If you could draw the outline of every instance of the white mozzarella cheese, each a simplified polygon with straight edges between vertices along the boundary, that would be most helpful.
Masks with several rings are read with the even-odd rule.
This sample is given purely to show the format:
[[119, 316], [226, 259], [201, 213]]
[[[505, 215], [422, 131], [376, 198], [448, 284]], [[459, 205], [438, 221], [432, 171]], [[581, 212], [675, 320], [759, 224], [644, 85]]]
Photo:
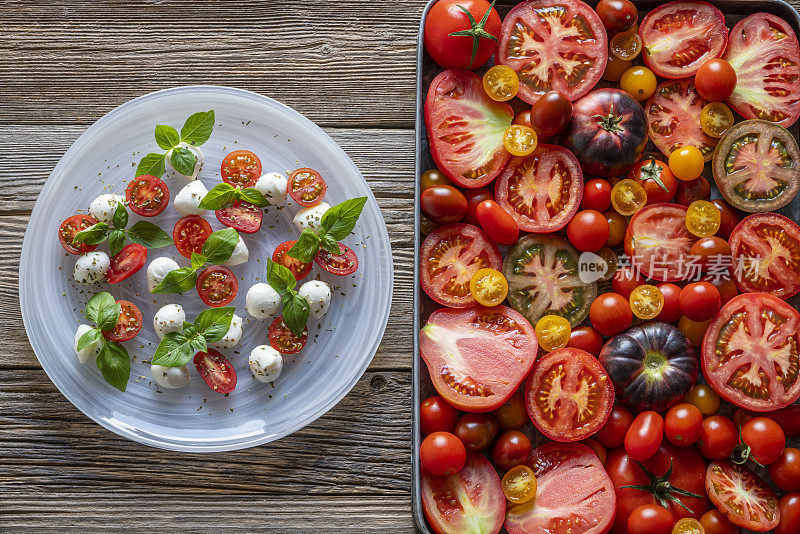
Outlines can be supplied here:
[[237, 243], [229, 259], [222, 264], [225, 266], [229, 267], [247, 263], [249, 259], [249, 251], [246, 244], [240, 234]]
[[328, 203], [322, 202], [314, 206], [302, 209], [296, 214], [293, 220], [294, 226], [302, 233], [303, 229], [310, 228], [314, 230], [319, 230], [322, 217], [331, 207]]
[[199, 208], [201, 202], [208, 192], [208, 190], [202, 182], [196, 180], [189, 183], [181, 189], [175, 197], [174, 202], [174, 206], [175, 210], [184, 215], [203, 215], [207, 210]]
[[92, 201], [89, 209], [90, 215], [100, 222], [111, 224], [115, 212], [118, 204], [125, 205], [125, 197], [115, 194], [105, 193], [107, 194], [102, 194]]
[[257, 181], [254, 187], [274, 206], [282, 205], [286, 199], [287, 195], [287, 191], [288, 181], [287, 177], [280, 173], [276, 172], [270, 172], [261, 176]]
[[153, 259], [148, 266], [146, 275], [147, 279], [148, 289], [151, 293], [157, 285], [161, 283], [166, 276], [170, 271], [178, 269], [179, 265], [175, 261], [170, 258], [162, 257]]
[[256, 283], [248, 291], [246, 295], [246, 309], [251, 316], [258, 319], [262, 319], [275, 316], [280, 312], [281, 306], [281, 299], [277, 292], [269, 285], [265, 283]]
[[311, 280], [301, 285], [297, 292], [308, 301], [310, 310], [310, 316], [315, 319], [319, 319], [326, 314], [330, 306], [332, 294], [330, 286], [324, 282], [315, 280]]
[[272, 382], [278, 378], [282, 371], [283, 360], [281, 354], [269, 345], [261, 345], [256, 347], [251, 351], [248, 362], [251, 371], [257, 380], [264, 383]]
[[165, 367], [157, 365], [151, 365], [151, 374], [155, 382], [161, 387], [165, 389], [177, 389], [185, 387], [190, 382], [190, 377], [188, 369], [186, 365], [178, 367]]
[[216, 342], [210, 343], [208, 345], [215, 348], [224, 349], [228, 349], [232, 348], [240, 343], [243, 333], [243, 321], [241, 317], [236, 314], [234, 314], [232, 318], [230, 326], [225, 336]]
[[96, 342], [86, 347], [80, 351], [77, 349], [80, 338], [86, 333], [93, 329], [90, 325], [82, 324], [77, 329], [74, 340], [74, 350], [81, 364], [85, 364], [96, 359], [102, 347], [102, 342]]
[[99, 251], [93, 251], [80, 256], [76, 261], [73, 272], [74, 279], [81, 284], [94, 284], [100, 282], [105, 276], [110, 266], [110, 258], [105, 252]]
[[159, 338], [162, 339], [169, 333], [174, 332], [181, 332], [183, 329], [183, 324], [186, 320], [186, 316], [184, 310], [180, 304], [168, 304], [159, 309], [156, 313], [153, 320], [154, 329]]

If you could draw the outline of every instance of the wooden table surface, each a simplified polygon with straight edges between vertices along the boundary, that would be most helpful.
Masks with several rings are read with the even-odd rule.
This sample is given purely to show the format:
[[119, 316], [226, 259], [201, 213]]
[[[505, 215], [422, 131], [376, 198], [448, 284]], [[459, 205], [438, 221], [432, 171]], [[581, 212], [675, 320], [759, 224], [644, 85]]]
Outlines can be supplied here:
[[[424, 0], [271, 1], [267, 2], [175, 0], [3, 0], [0, 27], [0, 385], [0, 530], [64, 532], [70, 526], [94, 532], [171, 527], [184, 531], [254, 530], [262, 528], [283, 532], [412, 532], [410, 485], [411, 384], [414, 138], [416, 34]], [[19, 257], [24, 231], [39, 190], [60, 157], [83, 130], [113, 108], [137, 96], [160, 89], [189, 84], [218, 84], [253, 90], [288, 104], [322, 126], [356, 163], [372, 187], [389, 228], [395, 263], [394, 303], [386, 335], [367, 373], [336, 408], [307, 428], [278, 442], [238, 452], [197, 455], [162, 451], [123, 439], [87, 419], [58, 392], [41, 368], [24, 333], [18, 302]]]

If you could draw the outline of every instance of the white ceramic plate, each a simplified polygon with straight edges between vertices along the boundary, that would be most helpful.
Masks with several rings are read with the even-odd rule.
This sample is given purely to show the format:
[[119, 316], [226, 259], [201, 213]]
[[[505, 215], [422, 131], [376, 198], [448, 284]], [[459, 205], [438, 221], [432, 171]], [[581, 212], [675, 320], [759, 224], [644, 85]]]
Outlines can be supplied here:
[[[369, 365], [382, 337], [391, 307], [393, 268], [388, 233], [377, 204], [362, 175], [343, 151], [317, 126], [293, 110], [269, 98], [243, 90], [213, 86], [194, 86], [159, 91], [133, 100], [108, 113], [81, 135], [58, 163], [39, 196], [25, 235], [20, 264], [20, 301], [25, 328], [36, 356], [52, 381], [75, 406], [93, 420], [120, 435], [157, 447], [192, 452], [233, 450], [262, 444], [295, 432], [330, 410], [354, 385]], [[239, 293], [232, 304], [246, 321], [241, 345], [223, 352], [233, 364], [239, 377], [236, 389], [226, 397], [209, 389], [190, 362], [191, 383], [182, 390], [162, 390], [151, 380], [148, 363], [158, 343], [152, 324], [153, 313], [166, 303], [180, 303], [191, 321], [204, 307], [195, 290], [179, 295], [150, 295], [146, 288], [145, 267], [125, 282], [113, 285], [81, 286], [72, 281], [72, 270], [77, 256], [66, 254], [57, 241], [57, 228], [62, 220], [78, 212], [86, 213], [90, 202], [103, 191], [123, 194], [141, 156], [159, 150], [152, 135], [156, 124], [169, 124], [179, 130], [190, 113], [215, 109], [216, 123], [210, 140], [202, 146], [206, 161], [199, 177], [209, 189], [220, 181], [219, 171], [222, 158], [232, 150], [249, 149], [260, 157], [264, 172], [273, 170], [285, 173], [299, 167], [315, 167], [325, 178], [329, 187], [325, 200], [332, 204], [358, 196], [369, 197], [354, 234], [344, 241], [359, 255], [360, 268], [353, 276], [332, 276], [315, 265], [309, 279], [318, 277], [334, 286], [332, 307], [322, 321], [309, 323], [309, 343], [298, 355], [284, 357], [283, 375], [272, 385], [256, 381], [248, 369], [247, 357], [252, 347], [267, 343], [268, 321], [251, 319], [244, 308], [245, 292], [254, 283], [265, 280], [265, 262], [277, 245], [299, 235], [290, 221], [299, 207], [289, 200], [282, 208], [267, 207], [261, 231], [244, 238], [250, 250], [250, 262], [232, 268], [239, 279]], [[106, 384], [96, 368], [79, 364], [73, 349], [74, 334], [83, 317], [84, 304], [95, 292], [103, 290], [138, 305], [146, 323], [140, 335], [125, 344], [134, 361], [125, 394]], [[171, 206], [160, 215], [149, 219], [170, 233], [180, 215]], [[173, 246], [149, 251], [148, 262], [159, 256], [171, 256], [182, 266], [188, 263]], [[164, 178], [173, 197], [188, 180], [168, 171]], [[216, 229], [223, 228], [211, 212], [206, 217]], [[130, 225], [140, 218], [132, 214]]]

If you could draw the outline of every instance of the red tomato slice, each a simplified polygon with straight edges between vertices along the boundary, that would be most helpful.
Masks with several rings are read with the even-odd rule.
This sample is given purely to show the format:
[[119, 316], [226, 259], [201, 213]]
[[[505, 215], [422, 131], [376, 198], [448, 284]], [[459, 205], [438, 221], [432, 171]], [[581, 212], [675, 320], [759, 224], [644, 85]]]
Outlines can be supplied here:
[[435, 311], [430, 317], [420, 333], [420, 354], [427, 364], [433, 384], [441, 396], [456, 408], [472, 412], [487, 412], [498, 408], [515, 393], [519, 385], [531, 369], [536, 358], [538, 345], [533, 327], [517, 312], [504, 306], [490, 308], [477, 306], [463, 310], [443, 309]]
[[520, 84], [518, 97], [532, 105], [545, 93], [551, 90], [557, 90], [573, 101], [587, 93], [600, 80], [608, 61], [608, 42], [605, 29], [597, 13], [584, 2], [577, 0], [535, 0], [520, 3], [510, 11], [503, 21], [500, 40], [495, 52], [496, 63], [510, 66], [518, 73]]
[[209, 347], [208, 352], [198, 352], [194, 358], [194, 363], [198, 372], [205, 382], [212, 390], [225, 394], [232, 392], [235, 388], [237, 383], [237, 376], [234, 368], [224, 355], [215, 349]]
[[126, 189], [126, 198], [131, 211], [141, 216], [150, 217], [160, 214], [166, 208], [169, 203], [170, 195], [169, 190], [165, 182], [156, 176], [148, 175], [142, 175], [137, 177], [129, 183]]
[[776, 527], [780, 521], [780, 513], [778, 505], [778, 498], [773, 490], [760, 478], [748, 468], [742, 465], [737, 465], [727, 461], [711, 462], [707, 469], [705, 486], [710, 499], [725, 517], [733, 524], [746, 529], [761, 532], [766, 532]]
[[781, 299], [765, 293], [747, 293], [735, 297], [726, 304], [709, 326], [703, 341], [701, 362], [704, 376], [709, 384], [721, 397], [740, 407], [759, 412], [770, 411], [785, 407], [800, 398], [800, 378], [798, 374], [800, 338], [800, 313]]
[[244, 201], [240, 201], [222, 210], [216, 210], [215, 214], [217, 218], [222, 224], [235, 229], [240, 232], [250, 234], [257, 232], [262, 225], [263, 213], [262, 209], [255, 205]]
[[655, 204], [643, 208], [632, 217], [627, 228], [624, 245], [624, 250], [634, 264], [645, 277], [666, 282], [680, 281], [695, 276], [699, 265], [692, 267], [690, 258], [691, 248], [698, 238], [690, 233], [685, 226], [687, 207], [675, 204]]
[[734, 259], [735, 279], [741, 293], [754, 292], [770, 293], [783, 300], [800, 292], [800, 226], [787, 217], [774, 213], [762, 213], [748, 216], [733, 230], [729, 239]]
[[537, 494], [532, 501], [514, 507], [508, 511], [505, 526], [510, 534], [577, 532], [584, 534], [601, 534], [607, 532], [613, 521], [617, 500], [612, 483], [596, 454], [588, 446], [578, 443], [547, 443], [533, 450], [525, 464], [533, 470], [537, 480]]
[[579, 208], [583, 193], [583, 175], [578, 161], [569, 150], [553, 145], [542, 144], [529, 156], [512, 158], [505, 170], [496, 183], [495, 194], [496, 201], [516, 220], [520, 230], [537, 233], [550, 233], [561, 229], [568, 223]]
[[288, 193], [294, 201], [303, 206], [309, 207], [317, 204], [321, 202], [325, 195], [327, 187], [326, 182], [316, 170], [309, 168], [302, 168], [294, 171], [291, 175], [288, 182]]
[[421, 260], [420, 271], [420, 284], [424, 291], [437, 303], [451, 307], [466, 307], [475, 305], [476, 301], [470, 291], [469, 284], [474, 273], [482, 268], [492, 268], [498, 271], [502, 266], [502, 260], [498, 247], [491, 242], [483, 231], [472, 225], [460, 223], [443, 226], [431, 232], [422, 244], [419, 256]]
[[271, 346], [280, 353], [289, 355], [298, 353], [303, 349], [307, 341], [308, 329], [304, 329], [302, 337], [298, 338], [288, 327], [283, 320], [283, 316], [278, 316], [271, 324], [268, 330], [268, 338]]
[[124, 246], [121, 251], [111, 258], [109, 269], [106, 274], [106, 281], [111, 284], [118, 283], [130, 277], [142, 268], [146, 262], [147, 258], [147, 248], [139, 244], [133, 243]]
[[724, 57], [731, 65], [737, 74], [737, 84], [728, 102], [737, 113], [748, 119], [759, 118], [776, 122], [787, 128], [796, 122], [800, 114], [800, 46], [793, 30], [787, 22], [771, 14], [757, 13], [742, 20], [733, 27]]
[[273, 253], [272, 257], [272, 261], [276, 263], [284, 266], [290, 269], [296, 280], [301, 280], [308, 276], [311, 270], [312, 266], [311, 262], [306, 263], [299, 260], [288, 255], [288, 251], [297, 243], [296, 239], [291, 241], [286, 241], [278, 246]]
[[481, 454], [468, 452], [466, 463], [460, 472], [444, 477], [434, 476], [423, 472], [421, 487], [423, 511], [430, 526], [438, 534], [451, 534], [461, 532], [479, 532], [487, 534], [497, 534], [502, 527], [506, 509], [506, 503], [499, 476], [490, 462]]
[[643, 45], [642, 54], [645, 64], [656, 74], [665, 78], [675, 79], [693, 77], [704, 63], [711, 59], [720, 57], [725, 50], [728, 36], [723, 13], [707, 2], [697, 1], [675, 1], [660, 6], [651, 11], [642, 21], [639, 32]]
[[98, 245], [90, 245], [83, 243], [79, 243], [73, 244], [73, 240], [76, 234], [98, 223], [98, 221], [89, 215], [78, 214], [70, 217], [63, 221], [59, 228], [59, 241], [62, 247], [70, 254], [79, 255], [95, 250]]
[[232, 271], [228, 268], [224, 266], [212, 266], [203, 270], [198, 277], [196, 283], [196, 289], [201, 299], [207, 306], [216, 307], [223, 306], [230, 303], [236, 296], [238, 292], [238, 280]]
[[142, 315], [137, 306], [130, 302], [125, 300], [119, 300], [115, 303], [120, 304], [121, 309], [118, 321], [112, 332], [103, 332], [104, 336], [111, 341], [120, 342], [131, 340], [141, 331], [143, 324]]
[[247, 187], [253, 187], [261, 175], [262, 167], [260, 160], [253, 152], [246, 150], [239, 150], [227, 154], [223, 160], [221, 166], [221, 176], [223, 181], [234, 186]]
[[354, 251], [342, 243], [338, 243], [343, 254], [335, 255], [321, 248], [314, 259], [317, 264], [325, 270], [333, 274], [341, 276], [350, 275], [358, 270], [358, 259]]
[[211, 226], [204, 218], [194, 215], [189, 215], [178, 220], [175, 225], [173, 231], [173, 240], [179, 253], [184, 257], [191, 258], [191, 252], [201, 253], [203, 245], [207, 239], [213, 232]]
[[505, 131], [511, 124], [514, 113], [510, 105], [492, 100], [484, 91], [481, 77], [472, 72], [451, 69], [442, 72], [431, 82], [425, 103], [425, 122], [431, 154], [438, 168], [457, 185], [469, 188], [482, 187], [496, 178], [504, 167], [510, 156], [505, 148], [503, 140]]
[[655, 93], [646, 103], [645, 112], [647, 118], [649, 135], [655, 145], [668, 157], [676, 149], [690, 144], [700, 149], [707, 162], [712, 158], [714, 150], [719, 140], [711, 137], [704, 133], [701, 127], [700, 117], [703, 108], [707, 103], [696, 91], [693, 78], [665, 82], [658, 86]]
[[604, 425], [610, 414], [614, 403], [614, 386], [607, 373], [598, 360], [590, 354], [579, 349], [563, 348], [551, 352], [536, 362], [533, 372], [527, 382], [525, 393], [528, 413], [535, 426], [547, 437], [555, 441], [568, 442], [579, 441], [593, 435]]

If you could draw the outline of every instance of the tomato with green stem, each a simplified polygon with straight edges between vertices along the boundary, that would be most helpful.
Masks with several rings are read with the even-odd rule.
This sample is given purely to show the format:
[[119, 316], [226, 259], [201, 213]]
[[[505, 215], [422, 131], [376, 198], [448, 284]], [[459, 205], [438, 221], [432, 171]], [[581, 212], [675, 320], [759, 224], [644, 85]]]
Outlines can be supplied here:
[[428, 473], [437, 476], [447, 476], [458, 472], [464, 467], [466, 460], [466, 449], [461, 440], [453, 434], [446, 432], [434, 432], [424, 439], [420, 447], [420, 462], [423, 469]]
[[438, 431], [452, 432], [459, 417], [459, 412], [445, 401], [442, 397], [437, 395], [425, 399], [420, 405], [419, 417], [420, 425], [420, 430], [423, 436]]
[[766, 417], [756, 417], [743, 424], [741, 431], [741, 436], [743, 444], [747, 446], [748, 450], [741, 455], [745, 458], [748, 456], [761, 465], [769, 465], [779, 458], [784, 449], [786, 442], [786, 438], [784, 433], [780, 426], [774, 421]]
[[636, 165], [631, 171], [629, 178], [633, 179], [640, 183], [644, 188], [647, 195], [647, 205], [652, 204], [670, 202], [675, 196], [678, 187], [678, 183], [666, 163], [658, 160], [651, 156], [651, 157]]
[[485, 0], [440, 0], [431, 7], [426, 18], [423, 37], [425, 49], [437, 64], [445, 68], [454, 68], [474, 70], [484, 65], [489, 59], [496, 48], [501, 26], [501, 20], [493, 5]]

